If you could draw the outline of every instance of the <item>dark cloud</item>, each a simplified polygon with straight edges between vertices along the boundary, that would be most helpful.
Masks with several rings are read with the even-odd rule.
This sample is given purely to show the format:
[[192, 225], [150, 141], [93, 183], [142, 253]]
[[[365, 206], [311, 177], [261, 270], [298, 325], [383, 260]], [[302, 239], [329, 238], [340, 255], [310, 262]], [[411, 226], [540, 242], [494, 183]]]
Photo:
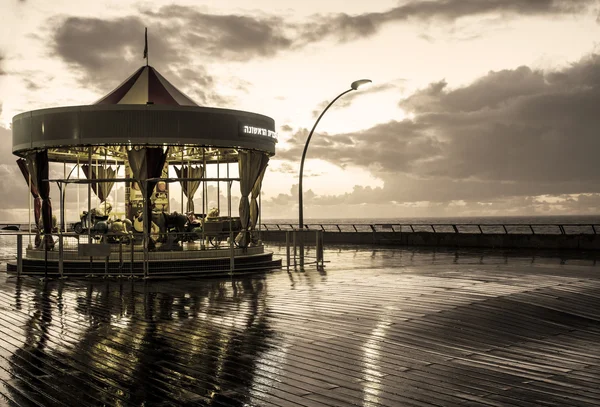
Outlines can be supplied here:
[[314, 42], [319, 41], [326, 37], [331, 36], [343, 42], [365, 37], [375, 34], [385, 23], [409, 21], [422, 21], [441, 20], [451, 22], [463, 17], [490, 14], [497, 14], [514, 16], [543, 15], [554, 15], [580, 13], [587, 11], [597, 4], [594, 0], [525, 0], [521, 1], [503, 0], [441, 0], [437, 1], [427, 0], [422, 1], [414, 0], [383, 12], [371, 12], [358, 15], [338, 14], [312, 16], [313, 23], [305, 26], [302, 31], [301, 38], [307, 42]]
[[195, 7], [175, 5], [164, 6], [156, 10], [146, 9], [141, 10], [142, 17], [130, 16], [106, 20], [78, 17], [56, 17], [52, 19], [54, 46], [54, 52], [66, 61], [82, 68], [85, 73], [99, 81], [108, 80], [106, 67], [117, 66], [123, 71], [119, 78], [139, 66], [142, 56], [144, 27], [149, 26], [150, 59], [152, 63], [187, 64], [191, 54], [215, 60], [219, 59], [243, 61], [258, 57], [271, 57], [283, 50], [294, 49], [331, 37], [344, 42], [369, 36], [377, 32], [383, 24], [408, 20], [441, 20], [452, 21], [461, 17], [491, 13], [517, 15], [542, 15], [584, 12], [594, 4], [594, 0], [529, 0], [523, 1], [495, 0], [443, 0], [439, 1], [413, 1], [382, 12], [373, 12], [356, 15], [339, 14], [311, 16], [307, 21], [298, 22], [275, 15], [261, 14], [216, 14], [205, 12]]
[[[57, 16], [50, 19], [52, 53], [70, 65], [72, 71], [78, 73], [81, 82], [101, 92], [108, 92], [142, 64], [143, 38], [144, 27], [148, 27], [150, 63], [174, 81], [175, 85], [187, 92], [201, 104], [223, 105], [230, 101], [219, 97], [214, 91], [213, 77], [201, 66], [193, 66], [190, 56], [206, 58], [207, 62], [218, 60], [243, 61], [258, 57], [271, 57], [282, 51], [299, 48], [329, 38], [346, 41], [371, 35], [377, 32], [383, 24], [411, 19], [420, 20], [442, 19], [453, 20], [465, 16], [489, 13], [506, 13], [516, 15], [539, 15], [582, 12], [592, 4], [591, 0], [550, 1], [534, 0], [515, 2], [505, 0], [446, 0], [442, 1], [414, 1], [386, 11], [349, 16], [345, 14], [312, 16], [308, 22], [295, 22], [279, 16], [263, 14], [248, 15], [206, 13], [195, 7], [172, 5], [153, 10], [143, 9], [140, 16], [127, 16], [111, 19]], [[341, 102], [347, 104], [352, 103], [353, 95]], [[376, 86], [374, 92], [382, 90]]]
[[[115, 80], [123, 79], [143, 64], [144, 30], [144, 25], [138, 17], [128, 17], [106, 20], [95, 18], [71, 17], [58, 17], [53, 19], [54, 32], [52, 48], [54, 53], [82, 73], [82, 80], [93, 86], [97, 83], [99, 87], [107, 88], [107, 82], [112, 86]], [[179, 58], [160, 35], [156, 35], [151, 31], [149, 35], [149, 41], [152, 45], [151, 51], [164, 58]]]
[[[57, 17], [52, 20], [54, 30], [52, 48], [52, 52], [70, 65], [72, 71], [79, 73], [80, 82], [103, 93], [110, 91], [145, 62], [143, 58], [145, 23], [138, 17], [129, 16], [110, 20], [78, 17]], [[172, 81], [174, 85], [184, 91], [199, 104], [225, 105], [228, 101], [214, 92], [214, 78], [208, 74], [203, 66], [193, 66], [190, 60], [190, 48], [181, 43], [179, 34], [170, 27], [159, 22], [152, 22], [148, 31], [149, 53], [149, 62]]]
[[[596, 113], [600, 101], [600, 56], [592, 55], [562, 70], [550, 72], [534, 71], [527, 67], [490, 73], [465, 87], [450, 89], [444, 81], [434, 83], [401, 101], [399, 105], [415, 115], [414, 120], [394, 121], [356, 133], [335, 135], [321, 134], [311, 142], [310, 157], [323, 159], [342, 167], [352, 165], [366, 168], [385, 182], [385, 188], [368, 194], [382, 200], [404, 202], [418, 201], [487, 200], [526, 195], [594, 193], [600, 192], [600, 172], [598, 168], [598, 152], [600, 148], [600, 116]], [[278, 153], [278, 158], [297, 160], [303, 147], [306, 131], [301, 129], [289, 141], [293, 148]]]
[[225, 15], [205, 13], [193, 7], [171, 5], [160, 8], [157, 12], [145, 11], [145, 15], [163, 23], [163, 29], [168, 33], [177, 36], [178, 40], [186, 46], [204, 55], [214, 58], [224, 58], [228, 60], [246, 60], [258, 56], [273, 56], [278, 50], [290, 48], [293, 42], [284, 32], [285, 22], [281, 17], [271, 16]]

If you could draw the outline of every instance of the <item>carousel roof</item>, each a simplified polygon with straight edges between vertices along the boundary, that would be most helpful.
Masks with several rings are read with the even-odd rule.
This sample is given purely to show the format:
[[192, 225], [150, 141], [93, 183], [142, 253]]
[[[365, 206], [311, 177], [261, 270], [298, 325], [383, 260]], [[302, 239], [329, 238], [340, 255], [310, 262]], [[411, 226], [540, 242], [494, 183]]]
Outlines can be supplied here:
[[[275, 154], [276, 137], [274, 119], [263, 115], [244, 111], [200, 106], [176, 88], [152, 67], [147, 65], [140, 68], [109, 94], [90, 105], [61, 107], [35, 110], [22, 113], [13, 117], [12, 135], [13, 154], [23, 157], [31, 151], [48, 150], [49, 159], [75, 163], [79, 156], [87, 158], [88, 147], [113, 146], [109, 149], [100, 149], [102, 156], [121, 161], [126, 159], [125, 153], [128, 146], [172, 146], [171, 153], [181, 160], [181, 151], [185, 150], [191, 160], [201, 157], [204, 161], [207, 149], [247, 149], [265, 152], [270, 155]], [[226, 158], [220, 153], [220, 159]]]
[[149, 104], [179, 106], [198, 106], [195, 102], [179, 90], [160, 74], [156, 69], [147, 65], [140, 68], [115, 89], [101, 99], [94, 103], [95, 105], [108, 104], [140, 104], [144, 105]]

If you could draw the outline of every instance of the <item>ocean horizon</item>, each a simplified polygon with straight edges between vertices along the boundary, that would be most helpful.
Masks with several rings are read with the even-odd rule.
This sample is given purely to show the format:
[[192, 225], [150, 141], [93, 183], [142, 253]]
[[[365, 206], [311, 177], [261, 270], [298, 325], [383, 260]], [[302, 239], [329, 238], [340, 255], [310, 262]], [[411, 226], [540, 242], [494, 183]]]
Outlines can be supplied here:
[[[304, 224], [525, 224], [600, 224], [600, 214], [598, 215], [547, 215], [525, 216], [468, 216], [446, 217], [398, 217], [376, 218], [304, 218]], [[271, 219], [267, 218], [263, 219], [261, 223], [270, 224], [298, 224], [298, 217], [294, 218], [275, 218]]]

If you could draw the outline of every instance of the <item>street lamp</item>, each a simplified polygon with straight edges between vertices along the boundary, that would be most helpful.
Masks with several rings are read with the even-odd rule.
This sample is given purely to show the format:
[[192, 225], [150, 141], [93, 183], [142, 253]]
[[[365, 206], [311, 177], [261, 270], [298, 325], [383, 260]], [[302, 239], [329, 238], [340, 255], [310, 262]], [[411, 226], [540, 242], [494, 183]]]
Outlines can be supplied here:
[[[299, 229], [304, 230], [303, 207], [303, 173], [304, 163], [308, 147], [314, 131], [319, 122], [325, 113], [339, 98], [352, 91], [357, 90], [362, 86], [371, 83], [372, 81], [368, 79], [362, 79], [352, 82], [349, 89], [343, 92], [330, 102], [317, 119], [309, 134], [305, 144], [301, 159], [299, 175], [299, 187], [298, 191], [299, 197]], [[303, 263], [304, 245], [303, 236], [301, 233], [300, 238], [300, 266], [303, 267]]]

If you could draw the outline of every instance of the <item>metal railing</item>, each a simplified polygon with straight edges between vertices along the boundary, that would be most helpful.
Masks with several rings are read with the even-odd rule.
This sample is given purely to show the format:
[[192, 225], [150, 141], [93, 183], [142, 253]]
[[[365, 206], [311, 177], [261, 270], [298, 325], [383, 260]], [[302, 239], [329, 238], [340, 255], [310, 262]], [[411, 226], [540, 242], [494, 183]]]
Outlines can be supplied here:
[[[38, 273], [48, 274], [50, 265], [50, 273], [63, 275], [65, 263], [69, 263], [71, 269], [77, 269], [77, 274], [85, 276], [136, 276], [141, 277], [184, 274], [202, 275], [203, 271], [231, 273], [236, 267], [235, 256], [261, 254], [260, 246], [240, 247], [235, 240], [238, 231], [215, 230], [204, 234], [193, 232], [171, 232], [161, 235], [163, 239], [158, 242], [154, 250], [149, 250], [145, 234], [105, 233], [101, 235], [92, 234], [91, 239], [87, 233], [78, 234], [72, 232], [51, 234], [53, 243], [51, 248], [36, 247], [36, 235], [25, 232], [5, 231], [0, 234], [0, 243], [6, 252], [4, 261], [15, 262], [17, 275], [24, 270], [24, 260], [39, 262], [35, 264], [29, 263], [29, 269], [38, 268]], [[193, 264], [198, 260], [203, 260], [202, 264]], [[160, 236], [153, 235], [154, 240]]]
[[[397, 223], [387, 224], [353, 224], [331, 223], [310, 223], [304, 225], [306, 229], [319, 230], [326, 232], [391, 232], [414, 233], [419, 232], [442, 233], [494, 234], [537, 234], [570, 235], [585, 234], [594, 235], [600, 233], [600, 224], [481, 224], [444, 224], [440, 223], [424, 224]], [[297, 225], [293, 224], [273, 223], [263, 223], [262, 228], [266, 231], [289, 231], [298, 229]]]

